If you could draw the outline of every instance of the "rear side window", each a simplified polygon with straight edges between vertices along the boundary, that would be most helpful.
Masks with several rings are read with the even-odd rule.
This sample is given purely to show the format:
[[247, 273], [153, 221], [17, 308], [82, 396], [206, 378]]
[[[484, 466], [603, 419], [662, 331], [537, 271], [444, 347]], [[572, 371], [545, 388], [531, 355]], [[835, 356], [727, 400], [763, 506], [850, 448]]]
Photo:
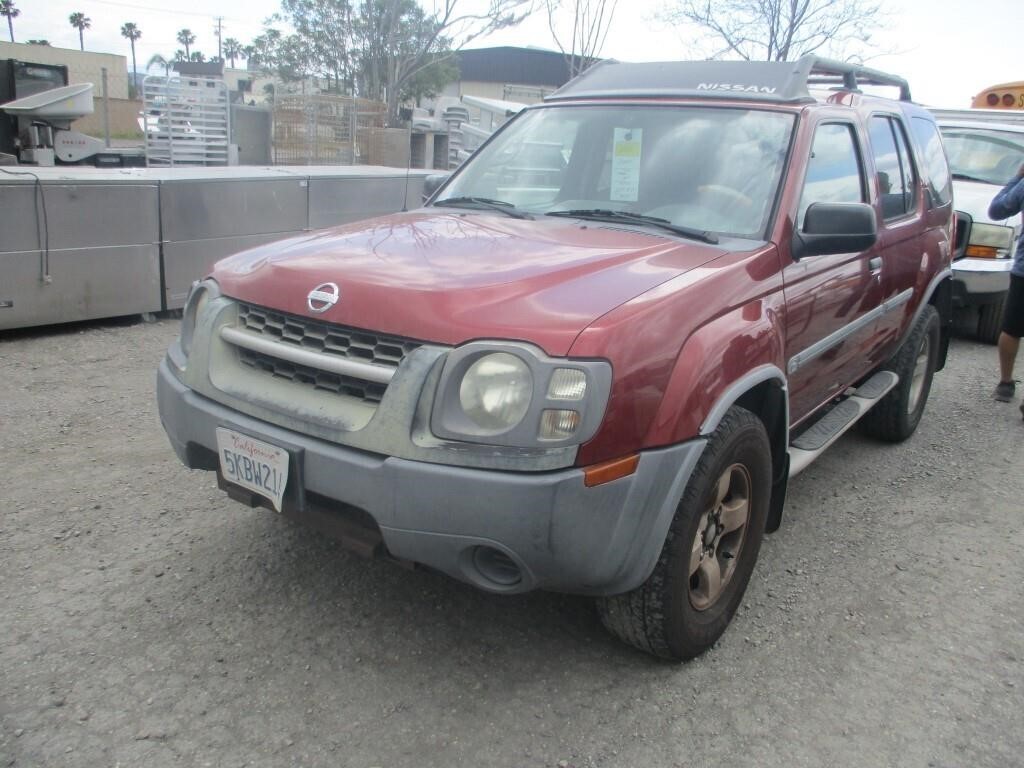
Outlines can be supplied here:
[[948, 204], [952, 199], [951, 175], [937, 126], [926, 118], [915, 117], [911, 118], [911, 129], [921, 149], [922, 160], [926, 177], [926, 185], [930, 192], [933, 204], [938, 207]]
[[869, 131], [881, 201], [883, 219], [887, 220], [901, 217], [914, 209], [914, 181], [907, 143], [902, 130], [893, 119], [883, 116], [871, 117]]
[[834, 203], [865, 202], [864, 187], [859, 154], [851, 125], [843, 123], [828, 123], [817, 126], [814, 138], [798, 212], [797, 227], [802, 228], [805, 211], [813, 203], [821, 202]]

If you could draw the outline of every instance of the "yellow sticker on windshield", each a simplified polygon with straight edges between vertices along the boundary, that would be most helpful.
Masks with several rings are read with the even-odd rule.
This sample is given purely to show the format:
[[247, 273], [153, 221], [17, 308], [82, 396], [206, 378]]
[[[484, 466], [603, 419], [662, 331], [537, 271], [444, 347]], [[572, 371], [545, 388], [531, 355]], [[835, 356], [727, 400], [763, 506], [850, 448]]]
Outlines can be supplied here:
[[614, 201], [634, 201], [638, 200], [640, 167], [642, 151], [642, 129], [615, 128], [612, 159], [610, 199]]

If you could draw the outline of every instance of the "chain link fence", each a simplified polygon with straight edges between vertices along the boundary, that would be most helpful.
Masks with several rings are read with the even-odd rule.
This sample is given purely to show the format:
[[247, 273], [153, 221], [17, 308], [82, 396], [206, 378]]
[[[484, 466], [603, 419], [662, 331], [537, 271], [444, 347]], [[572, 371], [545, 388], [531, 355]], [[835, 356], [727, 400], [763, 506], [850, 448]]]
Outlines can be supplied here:
[[273, 104], [273, 155], [275, 164], [298, 165], [350, 165], [371, 163], [372, 133], [385, 127], [386, 105], [378, 102], [343, 96], [322, 94], [311, 96], [278, 96]]

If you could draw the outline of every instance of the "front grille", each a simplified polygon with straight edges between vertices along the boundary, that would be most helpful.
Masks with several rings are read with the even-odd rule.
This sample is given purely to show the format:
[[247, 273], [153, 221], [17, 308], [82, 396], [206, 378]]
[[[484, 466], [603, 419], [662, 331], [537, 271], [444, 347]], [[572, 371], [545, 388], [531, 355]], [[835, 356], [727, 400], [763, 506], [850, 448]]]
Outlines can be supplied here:
[[360, 361], [397, 368], [405, 356], [422, 344], [414, 340], [314, 321], [309, 319], [248, 304], [239, 303], [239, 325], [243, 329], [272, 337], [281, 342], [291, 344], [314, 351]]
[[[278, 344], [296, 347], [313, 352], [396, 370], [405, 357], [422, 344], [414, 340], [320, 322], [245, 303], [238, 303], [238, 329]], [[381, 401], [387, 388], [387, 384], [300, 364], [274, 355], [272, 350], [258, 350], [236, 345], [239, 362], [246, 366], [298, 384], [356, 399], [375, 406]]]
[[371, 404], [379, 404], [388, 385], [363, 380], [317, 369], [283, 360], [255, 351], [242, 348], [238, 348], [240, 362], [278, 377], [323, 390], [352, 397]]

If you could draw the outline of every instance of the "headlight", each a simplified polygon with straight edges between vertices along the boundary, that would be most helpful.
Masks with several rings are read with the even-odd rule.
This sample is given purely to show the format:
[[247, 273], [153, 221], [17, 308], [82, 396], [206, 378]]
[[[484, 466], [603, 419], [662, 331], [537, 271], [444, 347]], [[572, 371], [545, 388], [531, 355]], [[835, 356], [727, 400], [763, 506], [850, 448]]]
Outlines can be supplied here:
[[195, 329], [203, 310], [211, 298], [220, 296], [217, 283], [210, 279], [194, 283], [184, 308], [182, 318], [182, 326], [180, 338], [180, 345], [183, 353], [187, 358], [191, 352]]
[[430, 415], [430, 428], [435, 436], [445, 439], [510, 447], [547, 449], [579, 444], [593, 436], [602, 421], [611, 386], [612, 368], [606, 361], [552, 358], [527, 343], [503, 341], [476, 341], [452, 350], [446, 358], [436, 390]]
[[521, 359], [509, 353], [500, 352], [483, 356], [470, 366], [463, 377], [459, 389], [459, 400], [463, 411], [475, 425], [490, 432], [500, 432], [508, 430], [520, 423], [528, 411], [533, 391], [533, 382], [530, 370]]
[[973, 222], [971, 227], [968, 243], [965, 253], [966, 256], [987, 258], [1004, 258], [1009, 256], [1013, 237], [1013, 229], [1006, 226]]

